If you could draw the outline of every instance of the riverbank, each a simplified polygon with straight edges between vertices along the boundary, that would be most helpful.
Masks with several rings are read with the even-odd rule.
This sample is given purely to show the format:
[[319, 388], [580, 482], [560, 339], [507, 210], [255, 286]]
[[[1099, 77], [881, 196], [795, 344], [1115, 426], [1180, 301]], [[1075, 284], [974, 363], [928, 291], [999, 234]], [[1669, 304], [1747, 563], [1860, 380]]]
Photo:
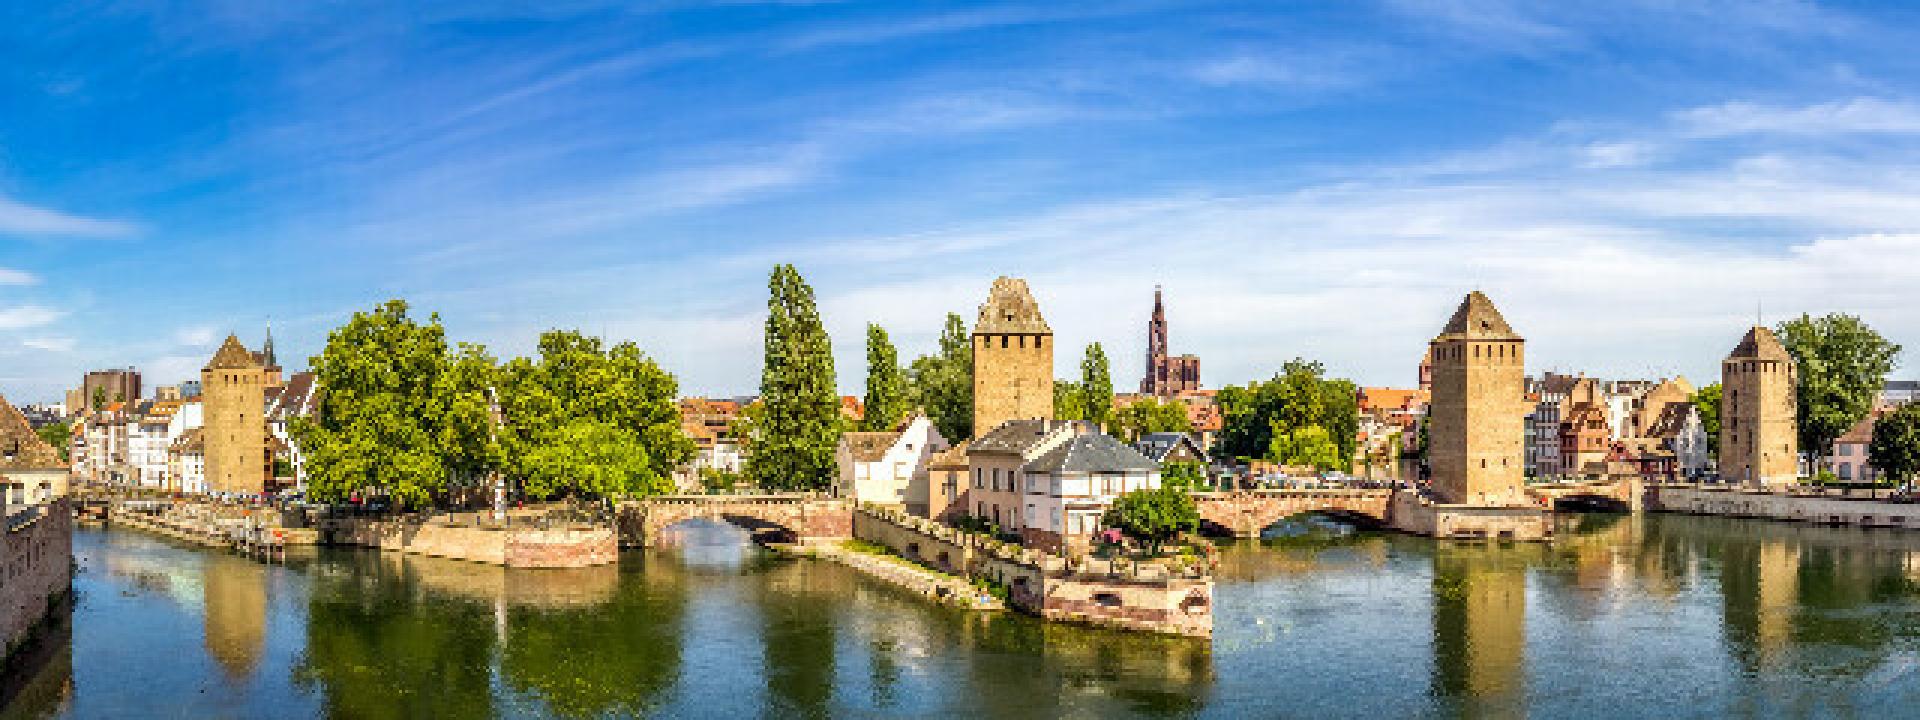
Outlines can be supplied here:
[[1648, 488], [1649, 508], [1663, 512], [1743, 518], [1753, 518], [1832, 525], [1920, 530], [1920, 504], [1895, 502], [1882, 499], [1810, 494], [1713, 485], [1661, 485]]
[[16, 508], [4, 518], [4, 528], [0, 530], [0, 594], [0, 667], [10, 666], [15, 653], [31, 646], [35, 637], [51, 622], [55, 621], [70, 598], [73, 573], [72, 550], [72, 510], [67, 500], [57, 500], [49, 504]]
[[884, 548], [855, 539], [836, 544], [823, 543], [801, 544], [769, 544], [769, 549], [785, 555], [826, 560], [844, 565], [875, 579], [922, 596], [935, 602], [963, 609], [991, 611], [1006, 609], [1006, 604], [1001, 599], [961, 578], [934, 570], [889, 552]]

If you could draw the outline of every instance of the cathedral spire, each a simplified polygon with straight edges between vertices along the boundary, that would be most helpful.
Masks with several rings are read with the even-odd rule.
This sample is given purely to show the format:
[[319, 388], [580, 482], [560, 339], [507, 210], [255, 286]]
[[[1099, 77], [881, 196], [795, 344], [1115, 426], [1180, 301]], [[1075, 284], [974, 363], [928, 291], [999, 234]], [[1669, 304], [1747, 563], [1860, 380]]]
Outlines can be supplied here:
[[266, 328], [266, 332], [263, 349], [264, 365], [268, 367], [277, 367], [278, 365], [275, 353], [274, 341], [271, 332], [271, 323], [269, 319]]

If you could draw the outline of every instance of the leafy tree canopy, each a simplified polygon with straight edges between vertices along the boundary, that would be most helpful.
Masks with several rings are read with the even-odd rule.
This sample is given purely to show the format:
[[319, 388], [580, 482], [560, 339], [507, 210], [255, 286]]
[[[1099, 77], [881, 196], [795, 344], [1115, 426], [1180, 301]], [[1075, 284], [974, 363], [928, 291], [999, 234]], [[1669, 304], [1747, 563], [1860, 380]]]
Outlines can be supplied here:
[[[691, 456], [694, 447], [682, 430], [677, 405], [677, 381], [629, 341], [606, 347], [602, 340], [573, 331], [555, 330], [542, 334], [537, 346], [539, 359], [517, 358], [501, 368], [499, 397], [504, 423], [501, 441], [513, 475], [522, 482], [522, 490], [535, 498], [577, 493], [602, 498], [670, 492], [672, 470]], [[464, 433], [485, 433], [485, 417], [476, 417]]]
[[1185, 404], [1177, 400], [1163, 400], [1152, 397], [1140, 398], [1114, 412], [1113, 433], [1129, 441], [1134, 441], [1144, 434], [1167, 432], [1191, 433], [1194, 429]]
[[1082, 398], [1081, 403], [1084, 413], [1084, 419], [1104, 428], [1112, 423], [1114, 394], [1109, 362], [1102, 346], [1097, 342], [1087, 347], [1081, 366], [1081, 377], [1078, 387]]
[[1717, 458], [1720, 440], [1722, 399], [1723, 389], [1721, 383], [1714, 383], [1699, 389], [1690, 399], [1699, 414], [1703, 430], [1706, 435], [1709, 455]]
[[956, 443], [972, 437], [972, 354], [971, 337], [960, 314], [949, 313], [944, 321], [937, 353], [916, 358], [910, 365], [908, 372], [908, 386], [911, 403], [924, 410], [943, 436]]
[[1868, 450], [1869, 462], [1896, 483], [1911, 481], [1920, 469], [1920, 403], [1908, 403], [1885, 414], [1876, 421]]
[[63, 422], [52, 422], [35, 429], [37, 434], [57, 451], [62, 462], [68, 460], [72, 440], [71, 435], [71, 426]]
[[1061, 420], [1086, 420], [1085, 398], [1078, 382], [1071, 380], [1056, 380], [1054, 384], [1054, 418]]
[[[1269, 381], [1223, 388], [1216, 399], [1222, 410], [1223, 424], [1214, 452], [1224, 458], [1253, 459], [1260, 458], [1291, 464], [1289, 459], [1308, 458], [1317, 462], [1297, 463], [1343, 469], [1356, 450], [1358, 429], [1357, 388], [1350, 380], [1326, 378], [1323, 365], [1297, 358], [1284, 364], [1282, 371]], [[1306, 428], [1319, 428], [1322, 433], [1299, 434]], [[1330, 453], [1320, 446], [1322, 439], [1333, 447]]]
[[1827, 456], [1833, 441], [1866, 417], [1883, 386], [1886, 375], [1894, 369], [1901, 347], [1885, 339], [1856, 316], [1837, 313], [1818, 318], [1806, 315], [1781, 323], [1775, 331], [1798, 365], [1797, 414], [1801, 450], [1819, 459]]
[[861, 422], [861, 429], [868, 431], [887, 431], [897, 426], [910, 410], [906, 378], [899, 364], [897, 351], [883, 328], [876, 324], [868, 324], [867, 329], [867, 350], [868, 372], [864, 401], [865, 415]]
[[746, 471], [759, 486], [774, 489], [816, 490], [830, 486], [836, 474], [835, 448], [846, 423], [840, 413], [840, 403], [836, 388], [831, 345], [817, 310], [813, 290], [791, 265], [778, 265], [772, 272], [764, 340], [765, 355], [761, 385], [762, 413], [755, 421], [756, 437]]
[[1165, 463], [1161, 469], [1162, 486], [1184, 490], [1202, 489], [1208, 481], [1205, 467], [1200, 462], [1188, 460], [1178, 460]]
[[1199, 521], [1197, 508], [1191, 496], [1182, 488], [1162, 487], [1157, 489], [1133, 491], [1122, 495], [1116, 499], [1103, 518], [1104, 524], [1119, 529], [1123, 534], [1146, 544], [1150, 551], [1157, 554], [1166, 542], [1182, 534], [1197, 531]]

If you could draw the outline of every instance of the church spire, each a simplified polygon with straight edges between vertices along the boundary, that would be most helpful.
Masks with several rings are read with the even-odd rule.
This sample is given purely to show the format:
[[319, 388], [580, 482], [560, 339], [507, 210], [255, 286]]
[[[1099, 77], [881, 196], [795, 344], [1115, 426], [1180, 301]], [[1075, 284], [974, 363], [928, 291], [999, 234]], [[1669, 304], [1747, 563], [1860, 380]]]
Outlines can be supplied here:
[[263, 347], [263, 353], [264, 365], [268, 367], [278, 367], [273, 338], [271, 332], [271, 323], [269, 320], [266, 327], [266, 334]]

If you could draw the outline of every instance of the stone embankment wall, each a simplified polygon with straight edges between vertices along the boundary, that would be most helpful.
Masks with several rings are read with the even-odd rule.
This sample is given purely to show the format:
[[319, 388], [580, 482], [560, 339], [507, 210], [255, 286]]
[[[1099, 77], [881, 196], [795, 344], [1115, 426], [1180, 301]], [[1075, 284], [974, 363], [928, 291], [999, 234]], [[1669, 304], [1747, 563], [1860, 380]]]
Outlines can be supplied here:
[[557, 529], [516, 528], [502, 529], [447, 525], [425, 520], [402, 519], [386, 520], [345, 518], [325, 521], [325, 539], [330, 544], [358, 546], [405, 553], [515, 567], [538, 568], [580, 568], [615, 563], [618, 559], [617, 534], [611, 527], [588, 527]]
[[1391, 525], [1395, 530], [1437, 538], [1536, 541], [1549, 539], [1552, 532], [1551, 516], [1542, 508], [1530, 506], [1504, 507], [1482, 507], [1436, 503], [1415, 491], [1395, 491], [1389, 514]]
[[1920, 529], [1920, 504], [1898, 503], [1870, 499], [1796, 494], [1727, 487], [1663, 485], [1650, 487], [1647, 496], [1650, 509], [1666, 512], [1760, 518], [1838, 525]]
[[1006, 586], [1012, 606], [1049, 620], [1078, 622], [1145, 632], [1206, 637], [1212, 633], [1213, 583], [1210, 574], [1190, 568], [1174, 570], [1158, 564], [1134, 564], [1086, 559], [1079, 562], [956, 530], [926, 519], [873, 508], [858, 508], [853, 513], [854, 537], [886, 546], [905, 557], [966, 578], [984, 578]]
[[32, 636], [33, 632], [70, 594], [72, 573], [72, 513], [68, 501], [58, 500], [46, 505], [17, 510], [5, 519], [5, 529], [0, 531], [0, 660], [12, 655], [17, 645]]

